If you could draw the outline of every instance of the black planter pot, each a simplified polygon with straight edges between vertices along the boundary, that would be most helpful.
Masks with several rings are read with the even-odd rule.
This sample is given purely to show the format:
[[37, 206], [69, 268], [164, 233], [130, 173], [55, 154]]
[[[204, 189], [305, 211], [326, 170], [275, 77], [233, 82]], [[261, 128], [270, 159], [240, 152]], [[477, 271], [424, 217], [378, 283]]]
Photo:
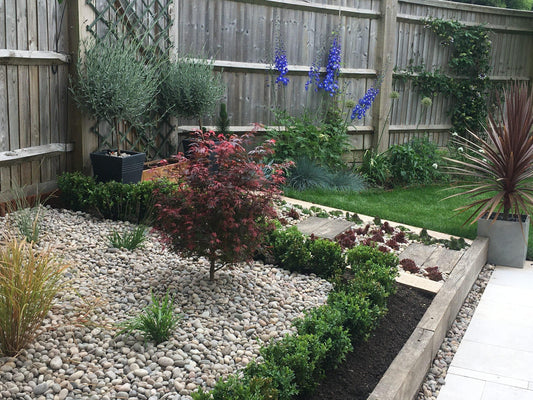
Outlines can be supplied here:
[[145, 153], [129, 151], [122, 151], [120, 152], [129, 155], [125, 157], [120, 157], [109, 154], [115, 150], [102, 150], [91, 153], [90, 157], [93, 169], [93, 174], [98, 182], [115, 181], [125, 183], [137, 183], [141, 180], [144, 162], [146, 157]]

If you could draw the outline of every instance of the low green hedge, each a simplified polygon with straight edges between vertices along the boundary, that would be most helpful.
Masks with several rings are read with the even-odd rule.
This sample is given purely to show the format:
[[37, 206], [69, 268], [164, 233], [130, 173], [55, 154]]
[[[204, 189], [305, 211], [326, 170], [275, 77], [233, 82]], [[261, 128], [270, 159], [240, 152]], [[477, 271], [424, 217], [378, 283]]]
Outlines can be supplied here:
[[241, 380], [232, 375], [226, 382], [219, 380], [211, 392], [205, 392], [201, 389], [192, 395], [195, 400], [228, 400], [233, 399], [276, 400], [291, 400], [297, 395], [304, 395], [312, 392], [329, 369], [335, 369], [353, 348], [351, 344], [366, 341], [386, 310], [387, 298], [396, 291], [395, 278], [397, 274], [398, 258], [392, 254], [386, 254], [373, 247], [363, 246], [356, 247], [344, 255], [336, 249], [337, 244], [323, 239], [313, 239], [305, 237], [294, 228], [283, 230], [277, 229], [271, 236], [269, 246], [277, 262], [291, 271], [312, 272], [331, 279], [335, 286], [328, 296], [327, 304], [308, 311], [304, 317], [293, 321], [298, 332], [261, 348], [260, 353], [263, 362], [253, 361], [245, 368]]
[[78, 211], [82, 211], [94, 214], [100, 217], [115, 220], [123, 220], [138, 223], [151, 224], [155, 211], [155, 202], [153, 194], [156, 190], [168, 192], [176, 189], [177, 185], [164, 180], [147, 181], [134, 184], [126, 184], [113, 181], [102, 183], [98, 183], [91, 177], [76, 172], [74, 173], [65, 173], [58, 177], [58, 187], [60, 191], [60, 199], [67, 208]]

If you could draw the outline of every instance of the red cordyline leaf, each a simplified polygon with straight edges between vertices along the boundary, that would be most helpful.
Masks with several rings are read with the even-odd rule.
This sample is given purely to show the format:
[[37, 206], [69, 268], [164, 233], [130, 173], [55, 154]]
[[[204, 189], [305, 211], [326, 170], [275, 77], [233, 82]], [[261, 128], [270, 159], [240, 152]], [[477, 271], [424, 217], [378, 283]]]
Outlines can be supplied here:
[[467, 161], [445, 158], [456, 165], [449, 167], [450, 172], [459, 175], [472, 177], [477, 182], [460, 186], [468, 190], [446, 197], [465, 196], [476, 199], [471, 203], [455, 210], [459, 212], [473, 211], [465, 222], [473, 223], [486, 214], [496, 219], [501, 214], [507, 219], [512, 214], [530, 214], [533, 208], [533, 100], [530, 88], [524, 83], [520, 84], [514, 83], [505, 93], [505, 106], [498, 102], [496, 115], [489, 115], [485, 131], [487, 138], [486, 140], [472, 132], [469, 132], [473, 139], [460, 139], [456, 141], [458, 145], [465, 146], [468, 151], [463, 155]]

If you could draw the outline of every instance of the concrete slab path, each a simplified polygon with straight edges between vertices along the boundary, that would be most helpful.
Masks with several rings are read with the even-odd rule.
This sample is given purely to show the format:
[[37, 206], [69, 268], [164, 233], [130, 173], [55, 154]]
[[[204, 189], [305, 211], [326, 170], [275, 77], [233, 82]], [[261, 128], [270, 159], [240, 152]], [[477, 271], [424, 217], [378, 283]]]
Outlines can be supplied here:
[[526, 261], [526, 265], [521, 269], [497, 266], [490, 280], [450, 366], [443, 386], [437, 400], [533, 400], [533, 262]]

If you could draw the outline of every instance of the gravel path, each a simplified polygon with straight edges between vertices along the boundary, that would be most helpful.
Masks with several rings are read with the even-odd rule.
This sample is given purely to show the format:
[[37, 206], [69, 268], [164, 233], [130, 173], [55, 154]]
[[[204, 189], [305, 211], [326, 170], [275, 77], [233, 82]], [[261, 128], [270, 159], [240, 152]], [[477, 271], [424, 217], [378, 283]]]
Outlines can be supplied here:
[[494, 266], [487, 264], [482, 269], [478, 277], [463, 304], [457, 316], [440, 347], [418, 395], [416, 400], [436, 400], [443, 384], [445, 384], [445, 379], [449, 365], [450, 365], [469, 324], [476, 308], [494, 270]]
[[[295, 274], [260, 263], [227, 267], [217, 272], [215, 282], [208, 282], [208, 265], [204, 262], [180, 258], [160, 244], [155, 235], [151, 234], [143, 249], [131, 252], [110, 247], [108, 237], [113, 230], [121, 231], [133, 227], [127, 223], [97, 220], [85, 214], [65, 210], [47, 209], [44, 215], [40, 246], [51, 246], [70, 266], [67, 275], [71, 280], [70, 290], [63, 292], [45, 321], [43, 333], [15, 359], [0, 358], [0, 399], [7, 399], [175, 399], [190, 399], [190, 393], [200, 387], [211, 388], [219, 378], [235, 372], [257, 356], [261, 343], [293, 331], [291, 321], [307, 310], [323, 304], [331, 287], [330, 283], [317, 277]], [[116, 336], [116, 324], [138, 315], [151, 301], [150, 290], [160, 295], [169, 291], [174, 297], [177, 311], [183, 315], [170, 341], [157, 345], [144, 341], [141, 334]]]

